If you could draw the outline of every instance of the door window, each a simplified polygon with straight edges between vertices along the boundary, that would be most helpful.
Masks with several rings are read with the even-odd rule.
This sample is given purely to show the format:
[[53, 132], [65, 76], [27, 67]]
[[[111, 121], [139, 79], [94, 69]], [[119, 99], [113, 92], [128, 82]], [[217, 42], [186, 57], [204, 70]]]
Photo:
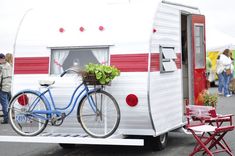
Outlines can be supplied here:
[[205, 27], [201, 26], [196, 25], [194, 28], [194, 37], [195, 53], [195, 68], [198, 69], [203, 68], [205, 67], [205, 63], [204, 59], [205, 61], [204, 48], [204, 28]]

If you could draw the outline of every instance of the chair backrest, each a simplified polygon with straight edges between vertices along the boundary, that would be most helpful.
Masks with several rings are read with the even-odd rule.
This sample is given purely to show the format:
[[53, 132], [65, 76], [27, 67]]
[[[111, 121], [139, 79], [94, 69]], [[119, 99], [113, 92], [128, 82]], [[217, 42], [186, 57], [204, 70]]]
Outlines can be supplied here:
[[204, 120], [209, 118], [217, 116], [216, 115], [216, 113], [215, 108], [214, 108], [210, 106], [205, 106], [193, 105], [189, 105], [187, 106], [186, 107], [186, 111], [187, 123], [188, 121], [187, 125], [190, 126], [195, 125], [204, 124]]
[[210, 106], [205, 106], [193, 105], [189, 105], [187, 106], [186, 107], [186, 115], [195, 116], [203, 116], [201, 117], [206, 116], [211, 117], [212, 115], [216, 115], [215, 108], [214, 108]]

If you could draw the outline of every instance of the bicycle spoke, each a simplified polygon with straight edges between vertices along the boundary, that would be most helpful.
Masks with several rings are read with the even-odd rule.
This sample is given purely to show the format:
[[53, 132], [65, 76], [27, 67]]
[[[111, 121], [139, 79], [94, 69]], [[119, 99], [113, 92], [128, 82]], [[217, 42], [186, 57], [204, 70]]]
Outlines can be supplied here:
[[95, 114], [88, 114], [87, 115], [83, 115], [81, 116], [86, 117], [89, 116], [87, 117], [92, 116], [98, 116]]

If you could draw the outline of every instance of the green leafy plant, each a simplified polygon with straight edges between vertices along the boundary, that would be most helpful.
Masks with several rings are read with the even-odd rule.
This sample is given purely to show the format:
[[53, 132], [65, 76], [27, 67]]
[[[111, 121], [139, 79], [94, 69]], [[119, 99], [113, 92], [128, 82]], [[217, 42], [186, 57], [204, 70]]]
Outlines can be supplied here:
[[97, 64], [90, 63], [85, 66], [85, 77], [87, 77], [91, 75], [95, 76], [95, 78], [99, 83], [103, 85], [106, 84], [110, 83], [115, 77], [120, 75], [120, 70], [119, 70], [114, 66], [109, 66], [107, 65]]
[[203, 101], [205, 106], [209, 106], [216, 107], [216, 105], [218, 101], [218, 95], [215, 93], [213, 94], [208, 91], [209, 90], [204, 90], [203, 93]]

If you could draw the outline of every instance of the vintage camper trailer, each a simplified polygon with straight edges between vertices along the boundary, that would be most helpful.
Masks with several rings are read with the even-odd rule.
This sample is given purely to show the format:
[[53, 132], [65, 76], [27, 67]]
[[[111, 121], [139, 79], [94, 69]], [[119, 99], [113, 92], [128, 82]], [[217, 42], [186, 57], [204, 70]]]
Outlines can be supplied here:
[[[114, 65], [121, 70], [121, 75], [113, 81], [111, 86], [107, 86], [106, 90], [112, 94], [118, 102], [121, 112], [121, 122], [115, 135], [124, 136], [149, 136], [154, 137], [158, 147], [164, 148], [167, 140], [167, 133], [184, 126], [184, 106], [187, 100], [190, 103], [196, 103], [198, 94], [206, 88], [205, 67], [205, 17], [201, 15], [198, 8], [159, 0], [111, 1], [106, 2], [102, 1], [92, 1], [76, 1], [76, 5], [67, 1], [60, 7], [43, 5], [43, 8], [36, 8], [28, 11], [23, 18], [22, 22], [19, 26], [19, 31], [16, 37], [13, 88], [14, 93], [25, 88], [39, 89], [38, 80], [43, 79], [52, 79], [56, 80], [53, 94], [57, 97], [56, 102], [61, 105], [68, 101], [72, 88], [80, 81], [73, 75], [63, 78], [59, 77], [60, 73], [74, 64], [79, 64], [82, 69], [89, 62]], [[118, 144], [128, 145], [127, 140], [123, 141], [108, 141], [114, 137], [106, 139], [98, 139], [94, 143], [88, 140], [93, 138], [85, 138], [75, 139], [71, 137], [62, 138], [64, 134], [84, 133], [77, 122], [74, 116], [65, 120], [61, 127], [51, 127], [46, 130], [49, 133], [42, 138], [34, 137], [29, 139], [24, 137], [5, 137], [0, 140], [13, 141], [17, 138], [17, 141], [28, 142], [51, 142], [65, 144], [65, 143], [90, 144]], [[143, 141], [137, 140], [135, 143], [130, 141], [129, 145], [143, 145]], [[54, 134], [61, 136], [56, 138], [52, 136]]]

